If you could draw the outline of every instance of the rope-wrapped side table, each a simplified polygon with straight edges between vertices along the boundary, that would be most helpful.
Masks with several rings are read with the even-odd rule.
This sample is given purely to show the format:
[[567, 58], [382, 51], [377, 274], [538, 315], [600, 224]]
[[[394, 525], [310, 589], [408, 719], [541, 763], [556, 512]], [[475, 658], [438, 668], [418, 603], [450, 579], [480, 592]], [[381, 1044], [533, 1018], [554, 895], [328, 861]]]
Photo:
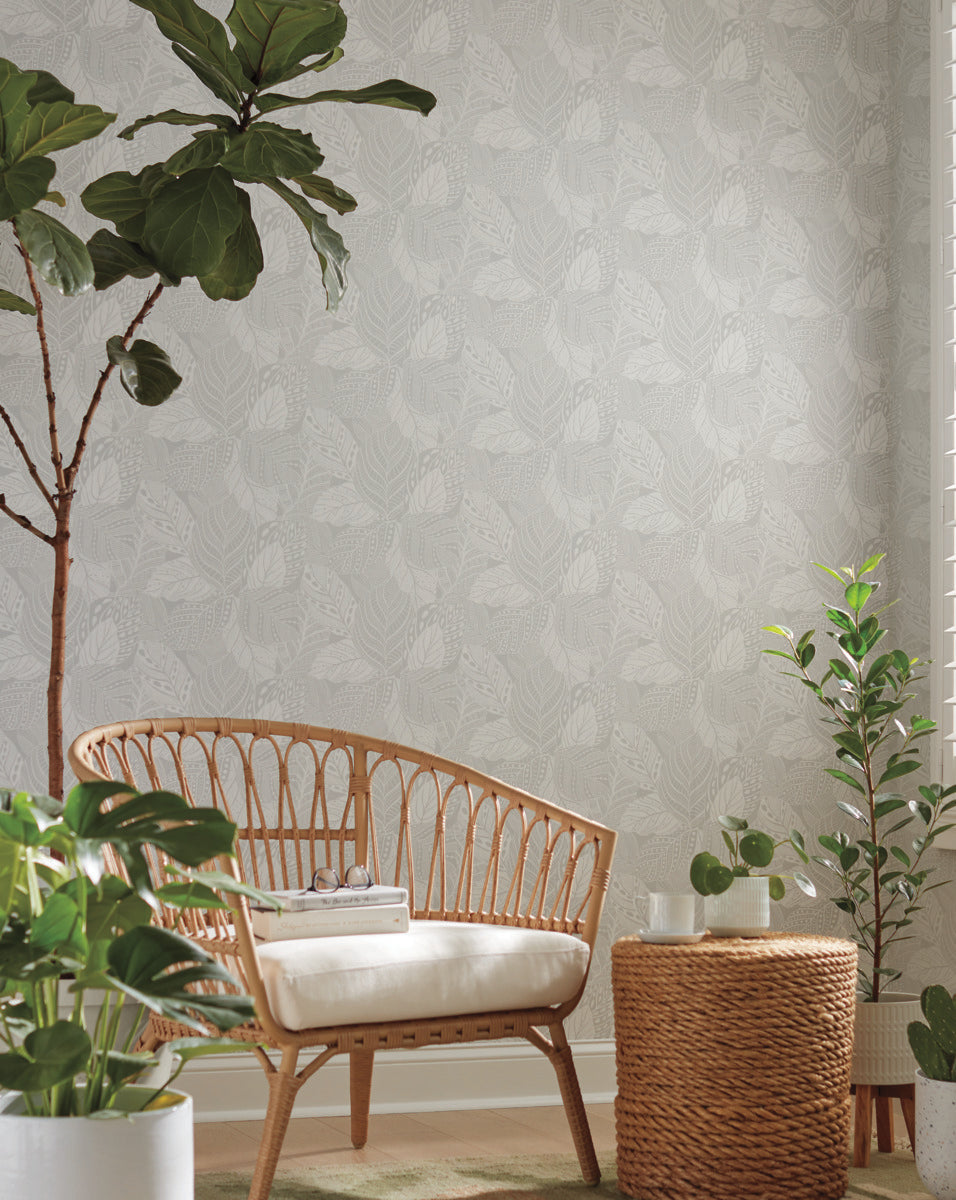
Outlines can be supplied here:
[[616, 1102], [618, 1187], [626, 1194], [645, 1200], [835, 1200], [846, 1193], [850, 1116], [849, 1080], [852, 1052], [857, 950], [848, 940], [784, 933], [755, 939], [709, 938], [691, 945], [651, 945], [631, 936], [614, 943], [612, 957], [618, 1091]]

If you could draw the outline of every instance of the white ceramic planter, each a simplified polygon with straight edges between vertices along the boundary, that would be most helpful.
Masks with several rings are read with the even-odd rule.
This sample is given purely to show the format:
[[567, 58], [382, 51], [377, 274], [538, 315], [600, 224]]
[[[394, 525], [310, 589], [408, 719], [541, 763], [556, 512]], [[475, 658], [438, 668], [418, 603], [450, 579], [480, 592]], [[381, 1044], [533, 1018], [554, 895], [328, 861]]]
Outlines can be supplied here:
[[709, 895], [704, 898], [704, 919], [706, 927], [713, 936], [744, 937], [759, 936], [770, 928], [770, 917], [769, 879], [765, 876], [737, 877], [726, 892], [717, 895]]
[[916, 1072], [916, 1140], [915, 1153], [917, 1170], [925, 1187], [938, 1200], [956, 1200], [956, 1082], [935, 1080], [927, 1077], [919, 1068]]
[[[192, 1098], [184, 1094], [175, 1106], [144, 1112], [127, 1112], [126, 1116], [45, 1118], [24, 1116], [22, 1096], [10, 1093], [0, 1099], [0, 1200], [46, 1200], [58, 1197], [85, 1200], [194, 1200]], [[128, 1107], [143, 1103], [151, 1092], [147, 1088], [127, 1088], [122, 1094]]]
[[922, 1019], [919, 996], [901, 993], [882, 993], [878, 1003], [857, 1002], [854, 1032], [854, 1046], [851, 1080], [854, 1084], [877, 1085], [896, 1085], [912, 1083], [916, 1064], [907, 1036], [907, 1027], [910, 1022]]

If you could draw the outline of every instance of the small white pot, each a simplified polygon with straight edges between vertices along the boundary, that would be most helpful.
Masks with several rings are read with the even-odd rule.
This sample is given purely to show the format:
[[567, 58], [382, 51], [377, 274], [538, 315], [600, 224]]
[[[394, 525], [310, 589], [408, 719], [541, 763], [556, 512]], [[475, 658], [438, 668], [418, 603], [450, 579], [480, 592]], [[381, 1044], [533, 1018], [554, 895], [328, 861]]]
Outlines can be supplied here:
[[854, 1033], [854, 1042], [851, 1083], [866, 1085], [896, 1085], [912, 1083], [916, 1064], [907, 1036], [908, 1023], [922, 1018], [919, 996], [902, 993], [882, 993], [877, 1003], [857, 1000]]
[[0, 1096], [0, 1200], [67, 1197], [75, 1200], [194, 1200], [192, 1098], [179, 1092], [180, 1104], [147, 1112], [134, 1111], [151, 1095], [150, 1089], [130, 1087], [123, 1090], [116, 1106], [127, 1115], [112, 1117], [36, 1117], [24, 1115], [21, 1094]]
[[769, 879], [765, 876], [736, 877], [729, 889], [722, 894], [704, 896], [704, 921], [712, 936], [742, 937], [756, 937], [767, 931], [770, 925]]
[[916, 1137], [915, 1154], [917, 1170], [925, 1187], [938, 1200], [956, 1200], [956, 1082], [936, 1080], [926, 1077], [921, 1069], [916, 1070]]

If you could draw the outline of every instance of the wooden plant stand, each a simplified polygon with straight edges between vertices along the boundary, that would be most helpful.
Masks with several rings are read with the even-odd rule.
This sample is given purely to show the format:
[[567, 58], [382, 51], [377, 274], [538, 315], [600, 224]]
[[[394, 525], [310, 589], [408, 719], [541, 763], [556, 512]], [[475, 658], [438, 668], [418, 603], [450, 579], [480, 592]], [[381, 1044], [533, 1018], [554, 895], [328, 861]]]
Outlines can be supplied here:
[[899, 1099], [909, 1139], [911, 1149], [915, 1148], [915, 1083], [896, 1085], [853, 1085], [851, 1091], [855, 1094], [853, 1167], [865, 1167], [869, 1165], [871, 1152], [872, 1118], [874, 1104], [876, 1111], [877, 1149], [882, 1152], [891, 1152], [895, 1149], [894, 1140], [893, 1099]]

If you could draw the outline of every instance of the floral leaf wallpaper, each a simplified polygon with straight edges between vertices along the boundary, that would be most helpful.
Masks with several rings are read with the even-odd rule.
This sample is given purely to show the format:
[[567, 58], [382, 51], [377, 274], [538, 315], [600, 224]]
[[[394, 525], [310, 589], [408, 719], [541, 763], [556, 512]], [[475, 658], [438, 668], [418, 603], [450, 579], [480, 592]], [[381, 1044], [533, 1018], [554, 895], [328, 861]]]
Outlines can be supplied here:
[[[685, 887], [691, 855], [715, 842], [717, 813], [741, 813], [770, 830], [831, 828], [835, 787], [821, 772], [831, 751], [814, 714], [759, 654], [768, 620], [814, 623], [820, 587], [810, 560], [845, 562], [885, 547], [906, 612], [900, 638], [929, 653], [929, 4], [923, 0], [349, 0], [350, 31], [337, 87], [397, 74], [433, 89], [440, 103], [427, 122], [388, 110], [328, 104], [312, 129], [337, 180], [359, 199], [357, 212], [334, 220], [352, 251], [351, 287], [337, 315], [329, 315], [294, 217], [258, 197], [268, 276], [245, 303], [211, 305], [191, 283], [164, 297], [149, 325], [185, 378], [178, 398], [146, 413], [112, 390], [78, 500], [66, 718], [68, 733], [118, 717], [178, 713], [272, 716], [360, 730], [445, 753], [602, 819], [621, 833], [597, 964], [572, 1032], [578, 1037], [610, 1037], [609, 943], [641, 924], [644, 889]], [[128, 116], [194, 103], [193, 88], [140, 11], [122, 0], [0, 0], [4, 56], [58, 73], [77, 93]], [[10, 524], [0, 525], [0, 777], [36, 785], [42, 781], [48, 571], [45, 549]], [[131, 283], [102, 296], [50, 303], [63, 395], [95, 377], [105, 341], [143, 290]], [[0, 395], [42, 438], [33, 335], [24, 317], [3, 314]], [[137, 170], [163, 146], [161, 129], [125, 143], [108, 135], [77, 151], [60, 189], [112, 169]], [[912, 943], [913, 987], [937, 970], [934, 945], [956, 955], [956, 930], [931, 903], [923, 939]], [[839, 931], [829, 905], [786, 900], [774, 917], [778, 927]], [[32, 504], [9, 444], [0, 442], [1, 484], [13, 506]], [[4, 283], [17, 272], [10, 244], [0, 246]]]

